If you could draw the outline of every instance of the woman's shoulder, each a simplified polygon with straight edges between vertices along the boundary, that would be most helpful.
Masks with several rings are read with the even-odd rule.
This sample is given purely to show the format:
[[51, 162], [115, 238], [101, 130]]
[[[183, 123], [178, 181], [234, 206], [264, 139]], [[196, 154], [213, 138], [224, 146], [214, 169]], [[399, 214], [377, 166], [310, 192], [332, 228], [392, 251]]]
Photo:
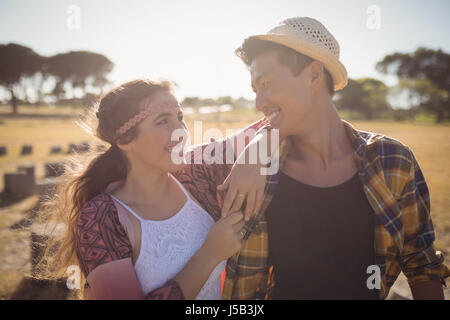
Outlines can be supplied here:
[[117, 210], [110, 196], [106, 193], [100, 193], [84, 204], [78, 216], [76, 238], [76, 249], [81, 268], [86, 276], [95, 268], [101, 264], [117, 260], [128, 258], [132, 257], [132, 247], [127, 234], [124, 228], [120, 223]]
[[77, 225], [79, 228], [84, 226], [88, 226], [94, 224], [100, 223], [110, 227], [119, 222], [117, 210], [110, 195], [104, 192], [102, 192], [91, 199], [84, 204], [81, 209], [78, 218]]
[[84, 204], [81, 210], [81, 214], [87, 215], [100, 212], [106, 212], [112, 202], [111, 196], [104, 192], [103, 192], [99, 194], [98, 194]]

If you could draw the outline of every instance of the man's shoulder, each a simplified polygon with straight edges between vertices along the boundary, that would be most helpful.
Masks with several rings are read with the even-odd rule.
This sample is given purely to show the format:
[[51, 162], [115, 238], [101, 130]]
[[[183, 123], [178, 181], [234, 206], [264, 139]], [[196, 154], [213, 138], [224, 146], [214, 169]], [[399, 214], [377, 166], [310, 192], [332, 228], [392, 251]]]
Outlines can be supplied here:
[[396, 159], [403, 159], [410, 163], [412, 160], [412, 151], [408, 145], [398, 139], [381, 133], [368, 131], [358, 130], [358, 132], [362, 138], [366, 141], [366, 145], [369, 156], [370, 155], [381, 158], [386, 160], [389, 159], [393, 160]]

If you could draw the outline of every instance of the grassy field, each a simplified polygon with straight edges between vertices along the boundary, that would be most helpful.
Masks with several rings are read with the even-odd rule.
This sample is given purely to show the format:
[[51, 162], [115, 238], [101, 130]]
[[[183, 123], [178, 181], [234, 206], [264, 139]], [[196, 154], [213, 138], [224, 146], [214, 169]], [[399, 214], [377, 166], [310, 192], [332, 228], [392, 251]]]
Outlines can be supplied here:
[[[0, 146], [7, 145], [8, 155], [0, 157], [0, 174], [16, 171], [18, 164], [36, 164], [36, 175], [38, 179], [44, 177], [44, 163], [68, 158], [67, 154], [49, 155], [50, 147], [54, 145], [60, 145], [66, 153], [69, 143], [88, 141], [96, 145], [100, 143], [95, 137], [90, 136], [78, 127], [73, 116], [78, 111], [71, 108], [54, 109], [42, 108], [38, 110], [34, 108], [19, 108], [21, 115], [14, 117], [8, 115], [9, 109], [0, 109]], [[411, 147], [421, 167], [430, 190], [431, 198], [431, 210], [437, 238], [435, 245], [437, 249], [443, 251], [447, 257], [450, 253], [450, 189], [450, 125], [435, 125], [427, 118], [415, 123], [386, 121], [360, 121], [348, 119], [344, 113], [343, 118], [348, 120], [359, 129], [383, 133], [400, 140]], [[33, 196], [10, 206], [0, 208], [0, 299], [21, 298], [44, 298], [46, 294], [34, 295], [20, 295], [20, 291], [29, 291], [23, 275], [30, 267], [29, 230], [11, 230], [10, 226], [26, 217], [37, 202], [37, 197]], [[186, 121], [191, 132], [194, 124], [193, 117], [203, 121], [203, 130], [214, 128], [219, 129], [224, 136], [227, 129], [238, 129], [258, 119], [259, 115], [252, 110], [240, 110], [220, 114], [192, 115], [186, 116]], [[21, 146], [25, 144], [33, 145], [33, 154], [24, 156], [20, 155]], [[0, 190], [3, 190], [3, 179], [0, 180]]]

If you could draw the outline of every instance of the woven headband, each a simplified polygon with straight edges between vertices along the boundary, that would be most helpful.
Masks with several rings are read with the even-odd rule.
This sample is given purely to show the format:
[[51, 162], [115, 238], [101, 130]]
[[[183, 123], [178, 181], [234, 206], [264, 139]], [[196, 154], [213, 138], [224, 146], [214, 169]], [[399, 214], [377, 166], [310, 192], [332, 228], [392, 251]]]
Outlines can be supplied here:
[[133, 127], [140, 122], [150, 115], [154, 113], [156, 113], [164, 109], [180, 108], [179, 104], [175, 102], [167, 102], [156, 105], [148, 107], [137, 114], [124, 123], [121, 127], [117, 129], [115, 133], [116, 135], [116, 139], [120, 136], [124, 134]]

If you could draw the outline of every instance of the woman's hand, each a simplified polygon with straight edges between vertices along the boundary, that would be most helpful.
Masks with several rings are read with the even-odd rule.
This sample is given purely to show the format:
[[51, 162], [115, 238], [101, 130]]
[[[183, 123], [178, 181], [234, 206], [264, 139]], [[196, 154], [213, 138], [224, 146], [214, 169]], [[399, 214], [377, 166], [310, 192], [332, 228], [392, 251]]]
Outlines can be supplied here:
[[243, 219], [243, 212], [235, 212], [227, 216], [221, 218], [212, 226], [202, 247], [202, 250], [217, 263], [230, 257], [240, 250], [243, 242], [244, 232], [244, 227], [245, 223]]

